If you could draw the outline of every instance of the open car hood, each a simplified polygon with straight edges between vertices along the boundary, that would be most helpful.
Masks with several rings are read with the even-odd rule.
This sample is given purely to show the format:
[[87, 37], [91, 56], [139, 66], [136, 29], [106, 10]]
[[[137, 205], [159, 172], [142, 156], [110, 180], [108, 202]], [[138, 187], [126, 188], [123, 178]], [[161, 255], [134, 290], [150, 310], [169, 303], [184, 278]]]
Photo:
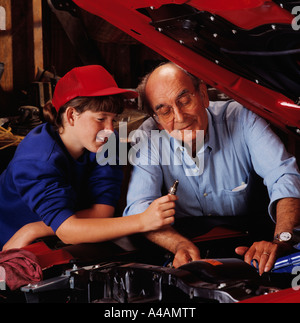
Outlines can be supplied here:
[[285, 0], [283, 4], [279, 1], [247, 0], [189, 0], [73, 0], [79, 7], [93, 14], [101, 17], [168, 59], [176, 63], [202, 79], [210, 85], [218, 89], [282, 129], [300, 137], [300, 18], [300, 1]]

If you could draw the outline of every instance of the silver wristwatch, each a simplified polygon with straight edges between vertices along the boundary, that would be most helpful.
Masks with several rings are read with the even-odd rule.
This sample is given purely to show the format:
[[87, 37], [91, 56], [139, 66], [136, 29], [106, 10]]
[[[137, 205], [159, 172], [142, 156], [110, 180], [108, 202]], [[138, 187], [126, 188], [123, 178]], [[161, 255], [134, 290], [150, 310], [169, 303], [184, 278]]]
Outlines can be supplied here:
[[278, 234], [274, 237], [274, 240], [281, 242], [285, 242], [289, 243], [292, 242], [292, 238], [293, 238], [292, 234], [289, 232], [282, 232]]

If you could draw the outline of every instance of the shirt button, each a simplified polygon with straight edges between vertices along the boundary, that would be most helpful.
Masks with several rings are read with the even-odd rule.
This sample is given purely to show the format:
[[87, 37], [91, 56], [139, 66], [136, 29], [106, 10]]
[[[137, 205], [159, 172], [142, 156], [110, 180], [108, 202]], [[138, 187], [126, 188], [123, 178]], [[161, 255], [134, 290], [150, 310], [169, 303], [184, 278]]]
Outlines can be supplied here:
[[205, 197], [209, 194], [206, 193], [204, 193], [203, 196]]

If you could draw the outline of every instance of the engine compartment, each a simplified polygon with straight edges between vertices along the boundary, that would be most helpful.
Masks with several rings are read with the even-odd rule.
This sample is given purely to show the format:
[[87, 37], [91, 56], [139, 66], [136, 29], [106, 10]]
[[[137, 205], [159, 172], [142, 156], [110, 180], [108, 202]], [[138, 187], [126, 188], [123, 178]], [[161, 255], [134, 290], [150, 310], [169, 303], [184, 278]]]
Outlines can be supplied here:
[[172, 258], [170, 254], [140, 237], [124, 238], [115, 241], [95, 244], [69, 245], [64, 245], [56, 238], [46, 238], [25, 248], [36, 255], [43, 270], [43, 281], [26, 285], [15, 291], [5, 290], [0, 291], [0, 302], [8, 303], [13, 302], [38, 303], [61, 303], [144, 304], [152, 304], [187, 303], [191, 304], [210, 303], [269, 302], [275, 296], [280, 299], [280, 295], [289, 291], [293, 296], [293, 301], [299, 301], [300, 295], [297, 291], [297, 278], [295, 270], [300, 257], [299, 252], [294, 254], [294, 262], [282, 258], [277, 260], [273, 270], [260, 276], [254, 266], [246, 263], [240, 258], [231, 256], [234, 247], [248, 238], [247, 234], [226, 228], [218, 227], [201, 236], [195, 237], [194, 241], [199, 248], [202, 254], [209, 254], [208, 248], [219, 249], [228, 258], [205, 258], [200, 261], [191, 262], [178, 268], [172, 267]]

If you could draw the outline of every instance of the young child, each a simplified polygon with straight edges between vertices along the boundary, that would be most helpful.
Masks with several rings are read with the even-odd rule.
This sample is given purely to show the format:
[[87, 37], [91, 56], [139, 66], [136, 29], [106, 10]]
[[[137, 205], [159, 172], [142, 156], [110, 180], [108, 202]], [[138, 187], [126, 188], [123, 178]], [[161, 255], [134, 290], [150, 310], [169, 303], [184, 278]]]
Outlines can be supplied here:
[[92, 65], [73, 69], [61, 78], [56, 86], [51, 106], [46, 106], [44, 113], [47, 122], [33, 129], [19, 145], [14, 157], [7, 168], [0, 176], [0, 248], [4, 250], [23, 247], [40, 237], [56, 234], [62, 241], [68, 244], [100, 242], [136, 233], [156, 230], [173, 222], [176, 196], [168, 195], [155, 200], [145, 212], [127, 217], [113, 217], [116, 204], [119, 198], [122, 179], [122, 169], [118, 166], [109, 165], [101, 166], [96, 162], [96, 153], [105, 141], [97, 139], [97, 134], [102, 130], [113, 131], [114, 118], [122, 112], [124, 98], [133, 98], [137, 96], [136, 92], [120, 89], [110, 74], [102, 66]]

